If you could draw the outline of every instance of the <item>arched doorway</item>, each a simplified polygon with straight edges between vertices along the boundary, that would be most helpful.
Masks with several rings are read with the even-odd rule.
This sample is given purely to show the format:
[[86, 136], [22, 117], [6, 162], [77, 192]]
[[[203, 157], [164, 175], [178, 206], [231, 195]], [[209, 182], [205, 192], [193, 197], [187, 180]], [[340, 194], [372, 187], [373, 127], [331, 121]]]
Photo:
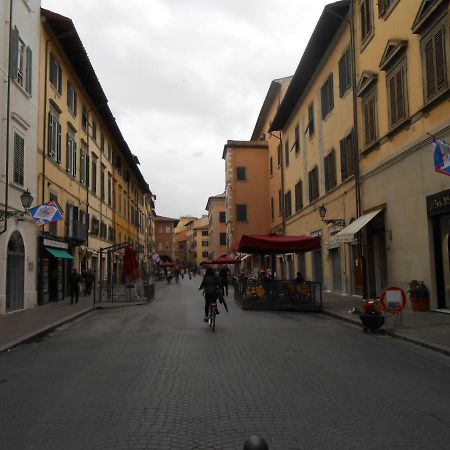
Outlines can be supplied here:
[[21, 235], [18, 231], [14, 231], [11, 236], [8, 243], [7, 254], [6, 287], [6, 312], [16, 311], [24, 308], [24, 273], [25, 253], [23, 240]]

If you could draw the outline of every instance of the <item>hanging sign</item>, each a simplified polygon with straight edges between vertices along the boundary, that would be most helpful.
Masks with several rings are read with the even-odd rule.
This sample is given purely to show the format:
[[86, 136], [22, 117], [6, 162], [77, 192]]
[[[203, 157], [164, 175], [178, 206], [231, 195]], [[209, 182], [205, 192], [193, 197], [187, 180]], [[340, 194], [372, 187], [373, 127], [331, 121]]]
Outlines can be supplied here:
[[445, 141], [437, 139], [433, 135], [432, 139], [433, 149], [434, 167], [436, 172], [450, 176], [450, 146]]
[[382, 293], [380, 299], [381, 304], [385, 310], [393, 314], [401, 312], [404, 308], [406, 304], [406, 295], [405, 291], [398, 287], [391, 286], [386, 288]]
[[56, 222], [63, 219], [62, 214], [58, 206], [55, 201], [51, 201], [46, 203], [41, 204], [29, 209], [29, 212], [33, 219], [39, 226], [43, 226], [50, 223]]

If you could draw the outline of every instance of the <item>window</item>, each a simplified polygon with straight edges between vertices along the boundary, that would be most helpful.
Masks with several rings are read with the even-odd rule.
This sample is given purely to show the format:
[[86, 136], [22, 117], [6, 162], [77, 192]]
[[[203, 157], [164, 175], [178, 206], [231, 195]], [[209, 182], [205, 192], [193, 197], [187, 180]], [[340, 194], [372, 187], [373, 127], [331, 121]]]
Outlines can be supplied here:
[[270, 203], [271, 209], [271, 220], [274, 221], [274, 200], [272, 196]]
[[66, 170], [71, 176], [75, 177], [77, 168], [77, 145], [74, 138], [73, 134], [67, 132], [66, 137]]
[[11, 44], [12, 48], [11, 69], [11, 77], [16, 80], [19, 85], [30, 95], [32, 90], [32, 51], [24, 42], [20, 37], [16, 26], [12, 31]]
[[333, 149], [324, 159], [325, 181], [325, 189], [327, 192], [336, 186], [337, 182], [336, 177], [336, 163], [335, 150]]
[[349, 46], [339, 61], [339, 93], [341, 98], [351, 86], [352, 82], [351, 69], [352, 65], [351, 56], [351, 49]]
[[102, 152], [103, 154], [104, 152], [105, 142], [105, 138], [103, 133], [100, 133], [100, 148]]
[[119, 188], [118, 202], [119, 206], [119, 214], [122, 214], [122, 193], [120, 187]]
[[289, 165], [289, 142], [290, 141], [286, 140], [285, 145], [285, 162], [287, 168]]
[[362, 99], [363, 124], [364, 138], [364, 147], [367, 147], [373, 143], [377, 141], [377, 109], [376, 94], [376, 90], [374, 90]]
[[237, 180], [242, 181], [246, 180], [246, 168], [244, 167], [237, 167], [236, 172]]
[[300, 139], [299, 128], [299, 124], [297, 124], [297, 126], [295, 128], [295, 153], [298, 154], [300, 150]]
[[345, 138], [340, 141], [340, 151], [341, 173], [341, 180], [343, 181], [354, 174], [354, 166], [353, 145], [352, 132], [345, 137]]
[[101, 167], [100, 178], [100, 197], [103, 202], [105, 199], [105, 167], [102, 163]]
[[57, 114], [50, 110], [48, 120], [48, 156], [55, 161], [59, 163], [61, 160], [61, 126], [58, 120]]
[[311, 102], [308, 108], [308, 125], [307, 129], [310, 137], [312, 137], [314, 133], [315, 129], [314, 124], [314, 110], [313, 103]]
[[404, 59], [387, 73], [388, 98], [389, 114], [389, 122], [391, 130], [407, 118], [406, 87], [406, 63]]
[[277, 163], [279, 168], [281, 167], [282, 153], [282, 148], [281, 143], [279, 143], [277, 149]]
[[14, 149], [13, 172], [13, 181], [17, 184], [23, 186], [24, 182], [24, 141], [23, 137], [18, 134], [19, 133], [14, 132]]
[[378, 16], [381, 17], [386, 17], [396, 4], [399, 0], [378, 0]]
[[421, 49], [423, 69], [425, 96], [427, 103], [434, 98], [448, 87], [448, 81], [446, 55], [448, 35], [447, 36], [448, 22], [446, 18], [433, 28], [421, 41]]
[[107, 189], [108, 201], [108, 205], [111, 206], [112, 202], [112, 177], [111, 173], [108, 173], [108, 182]]
[[292, 214], [292, 206], [291, 191], [288, 191], [285, 195], [285, 217], [287, 218], [291, 216]]
[[223, 246], [224, 245], [226, 245], [226, 233], [220, 233], [219, 238], [219, 244]]
[[361, 43], [365, 44], [373, 34], [373, 25], [372, 8], [372, 4], [373, 0], [361, 0], [359, 6], [360, 17], [361, 37]]
[[166, 234], [170, 234], [171, 232], [172, 231], [170, 226], [166, 226], [165, 228], [165, 232]]
[[51, 53], [50, 56], [50, 81], [55, 88], [58, 92], [60, 94], [62, 94], [62, 70], [61, 66], [55, 57], [53, 53]]
[[302, 182], [300, 179], [295, 185], [295, 210], [296, 212], [300, 211], [303, 207], [303, 189]]
[[116, 183], [117, 182], [113, 181], [112, 190], [112, 202], [113, 210], [116, 211], [117, 200], [116, 199], [116, 191], [117, 193]]
[[209, 241], [207, 240], [202, 240], [202, 247], [208, 247], [209, 243]]
[[207, 251], [203, 251], [205, 252], [202, 252], [202, 256], [203, 258], [207, 258], [209, 257], [209, 253]]
[[226, 215], [225, 211], [221, 211], [220, 213], [219, 211], [219, 222], [222, 223], [226, 223]]
[[238, 204], [237, 206], [236, 204], [237, 214], [237, 221], [247, 221], [247, 205], [242, 204]]
[[71, 83], [67, 80], [67, 105], [69, 109], [75, 117], [77, 114], [77, 95], [75, 90]]
[[110, 144], [108, 144], [108, 148], [107, 157], [110, 162], [112, 161], [112, 145]]
[[95, 141], [96, 140], [97, 134], [97, 124], [95, 119], [93, 119], [92, 122], [92, 137]]
[[88, 167], [89, 161], [88, 163], [87, 149], [83, 147], [82, 148], [80, 154], [80, 183], [84, 185], [88, 185]]
[[269, 171], [271, 177], [273, 174], [273, 157], [270, 157], [269, 162]]
[[321, 96], [322, 116], [323, 120], [327, 115], [333, 108], [334, 106], [333, 83], [333, 73], [330, 73], [327, 79], [321, 88]]
[[87, 133], [88, 127], [88, 110], [86, 106], [84, 104], [82, 107], [82, 127]]
[[316, 165], [309, 173], [309, 201], [310, 203], [319, 198], [319, 187], [318, 172], [318, 168]]
[[201, 236], [206, 237], [204, 236], [209, 236], [209, 232], [207, 231], [202, 231], [201, 234]]
[[97, 193], [97, 161], [98, 157], [94, 154], [92, 152], [91, 165], [91, 189], [93, 193]]
[[280, 189], [278, 192], [278, 216], [282, 216], [283, 212], [283, 203], [282, 192]]

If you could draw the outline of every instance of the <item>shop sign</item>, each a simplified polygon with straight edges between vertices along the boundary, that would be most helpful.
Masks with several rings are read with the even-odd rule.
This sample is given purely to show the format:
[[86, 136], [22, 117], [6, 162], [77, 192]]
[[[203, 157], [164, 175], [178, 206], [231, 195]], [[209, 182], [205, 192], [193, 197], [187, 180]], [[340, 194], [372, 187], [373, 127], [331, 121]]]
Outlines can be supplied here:
[[68, 244], [64, 242], [56, 241], [48, 239], [44, 239], [43, 241], [43, 245], [46, 246], [51, 247], [64, 249], [68, 249]]
[[450, 189], [436, 194], [426, 197], [428, 215], [435, 215], [447, 213], [450, 209]]
[[381, 304], [385, 310], [393, 314], [401, 312], [404, 308], [406, 304], [406, 294], [404, 290], [398, 287], [391, 286], [386, 288], [382, 293], [380, 299]]

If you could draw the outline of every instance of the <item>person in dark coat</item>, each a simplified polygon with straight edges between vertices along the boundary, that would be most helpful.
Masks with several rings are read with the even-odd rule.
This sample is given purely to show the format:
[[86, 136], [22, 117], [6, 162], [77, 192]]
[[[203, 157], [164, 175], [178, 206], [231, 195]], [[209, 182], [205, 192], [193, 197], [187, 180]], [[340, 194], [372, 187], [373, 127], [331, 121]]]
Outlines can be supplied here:
[[69, 281], [71, 300], [71, 304], [73, 304], [75, 298], [75, 303], [78, 303], [79, 293], [79, 284], [81, 280], [81, 276], [78, 274], [77, 269], [74, 268], [72, 272], [69, 277]]
[[94, 273], [89, 269], [85, 272], [84, 279], [84, 284], [85, 286], [84, 291], [84, 295], [91, 295], [92, 287], [94, 280]]
[[228, 297], [228, 278], [230, 271], [228, 267], [226, 266], [222, 266], [219, 271], [219, 278], [221, 286], [222, 295], [227, 295]]
[[216, 301], [219, 297], [221, 287], [219, 279], [212, 268], [207, 268], [204, 277], [200, 286], [199, 290], [203, 289], [205, 298], [205, 309], [204, 307], [205, 314], [204, 321], [207, 322], [208, 320], [210, 303]]

